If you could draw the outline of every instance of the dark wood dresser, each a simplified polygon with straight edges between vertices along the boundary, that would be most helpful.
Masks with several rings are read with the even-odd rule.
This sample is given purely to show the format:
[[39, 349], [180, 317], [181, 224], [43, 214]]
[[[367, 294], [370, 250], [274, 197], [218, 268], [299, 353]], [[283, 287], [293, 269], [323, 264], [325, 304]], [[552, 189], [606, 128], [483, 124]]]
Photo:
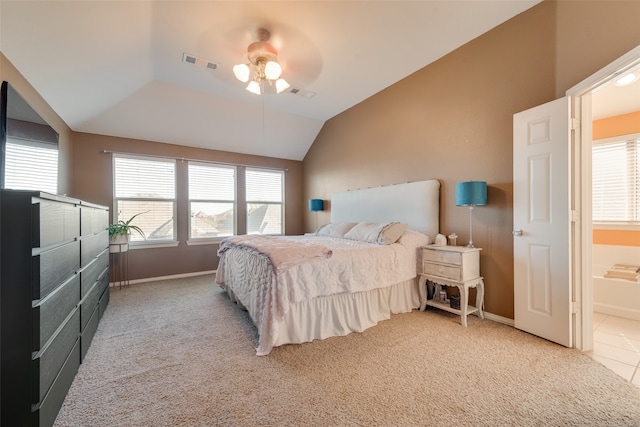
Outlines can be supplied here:
[[86, 354], [101, 317], [109, 301], [109, 265], [108, 208], [78, 200], [42, 192], [9, 190], [0, 190], [0, 419], [2, 426], [49, 426], [53, 424], [79, 366]]

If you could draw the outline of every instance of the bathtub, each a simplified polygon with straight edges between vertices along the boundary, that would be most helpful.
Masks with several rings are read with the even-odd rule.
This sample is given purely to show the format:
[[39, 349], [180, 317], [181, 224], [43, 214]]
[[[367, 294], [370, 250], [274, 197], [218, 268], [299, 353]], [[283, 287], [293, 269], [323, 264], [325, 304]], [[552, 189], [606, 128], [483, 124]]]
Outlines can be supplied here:
[[640, 283], [621, 279], [603, 278], [605, 273], [614, 263], [640, 264], [640, 247], [605, 245], [594, 244], [592, 253], [593, 261], [593, 308], [595, 312], [636, 320], [640, 321]]

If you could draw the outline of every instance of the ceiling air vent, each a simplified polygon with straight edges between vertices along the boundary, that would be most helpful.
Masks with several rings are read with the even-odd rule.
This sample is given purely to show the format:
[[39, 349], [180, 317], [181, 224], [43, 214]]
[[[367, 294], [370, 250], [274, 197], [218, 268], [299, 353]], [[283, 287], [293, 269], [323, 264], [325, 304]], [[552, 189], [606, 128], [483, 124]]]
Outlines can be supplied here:
[[185, 53], [183, 53], [183, 62], [199, 66], [199, 67], [206, 68], [213, 70], [215, 70], [218, 68], [218, 64], [214, 62]]
[[309, 91], [308, 91], [301, 89], [295, 88], [290, 89], [290, 93], [309, 99], [315, 96], [317, 94], [316, 93]]

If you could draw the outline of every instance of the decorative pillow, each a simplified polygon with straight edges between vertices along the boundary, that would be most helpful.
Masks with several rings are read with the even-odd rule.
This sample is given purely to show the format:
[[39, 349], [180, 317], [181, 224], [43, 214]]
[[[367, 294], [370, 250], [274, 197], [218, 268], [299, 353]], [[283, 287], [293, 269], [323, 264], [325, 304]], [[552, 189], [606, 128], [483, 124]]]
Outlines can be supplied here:
[[418, 247], [432, 244], [431, 239], [428, 235], [409, 229], [407, 229], [398, 240], [397, 243], [407, 246], [412, 247]]
[[397, 222], [385, 223], [379, 223], [363, 222], [356, 225], [344, 235], [345, 238], [355, 240], [385, 245], [391, 244], [396, 242], [404, 232], [406, 228], [406, 224]]
[[319, 236], [340, 237], [340, 238], [344, 237], [346, 233], [354, 227], [358, 223], [352, 222], [354, 223], [329, 223], [322, 226], [314, 233]]

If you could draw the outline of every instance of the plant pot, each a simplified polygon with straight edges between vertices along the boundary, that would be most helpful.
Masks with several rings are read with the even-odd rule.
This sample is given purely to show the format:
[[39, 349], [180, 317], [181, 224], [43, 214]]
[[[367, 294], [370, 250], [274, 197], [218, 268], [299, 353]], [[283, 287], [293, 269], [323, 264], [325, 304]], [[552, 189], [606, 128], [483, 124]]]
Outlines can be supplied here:
[[127, 252], [129, 248], [129, 240], [128, 235], [124, 235], [118, 234], [120, 235], [114, 235], [110, 237], [109, 246], [109, 253], [120, 253]]
[[110, 244], [125, 244], [129, 242], [128, 235], [124, 234], [116, 234], [110, 237]]

